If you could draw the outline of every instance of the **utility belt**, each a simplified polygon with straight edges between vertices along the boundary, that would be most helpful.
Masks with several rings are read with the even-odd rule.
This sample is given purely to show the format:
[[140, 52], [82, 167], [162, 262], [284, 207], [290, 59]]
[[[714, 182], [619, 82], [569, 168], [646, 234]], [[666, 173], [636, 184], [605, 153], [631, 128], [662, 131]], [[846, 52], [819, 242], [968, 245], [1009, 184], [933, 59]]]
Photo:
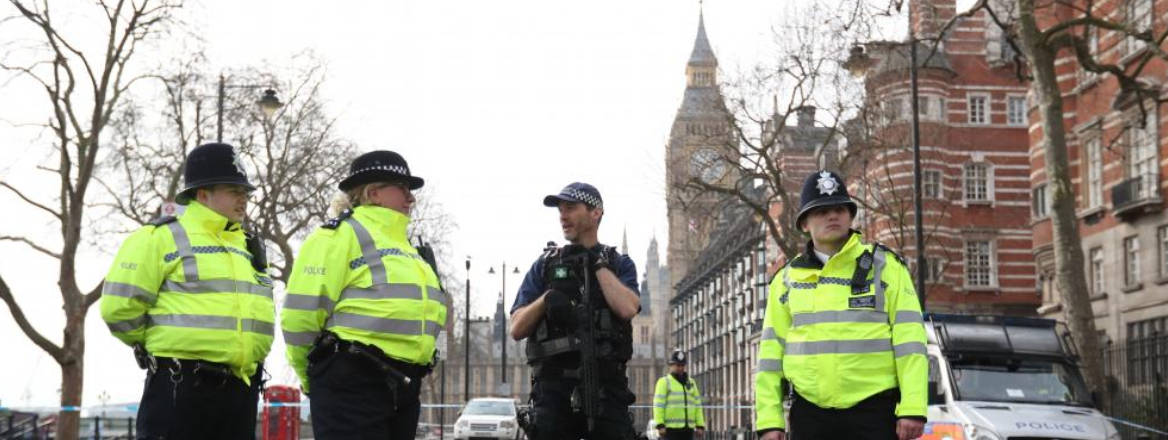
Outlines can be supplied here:
[[[582, 377], [581, 367], [578, 362], [571, 362], [561, 359], [535, 363], [531, 365], [533, 378], [539, 380], [580, 380]], [[602, 383], [606, 377], [625, 377], [625, 365], [627, 364], [601, 360], [597, 362], [598, 376]]]
[[[203, 374], [218, 378], [232, 378], [236, 377], [230, 366], [224, 364], [195, 359], [183, 359], [153, 356], [147, 352], [142, 344], [137, 344], [133, 346], [135, 359], [139, 368], [147, 370], [152, 374], [163, 368], [175, 372], [190, 372], [196, 374]], [[262, 371], [262, 362], [256, 370]]]
[[344, 340], [338, 337], [335, 333], [324, 331], [308, 354], [307, 358], [310, 363], [319, 363], [336, 354], [344, 354], [361, 359], [385, 375], [392, 388], [400, 385], [407, 386], [431, 373], [434, 365], [421, 365], [405, 362], [391, 358], [378, 347], [360, 342]]
[[[836, 410], [862, 409], [881, 408], [891, 405], [893, 408], [900, 401], [900, 394], [898, 388], [892, 388], [874, 394], [862, 400], [851, 407]], [[794, 399], [802, 403], [822, 408], [800, 395], [797, 390], [792, 392]]]

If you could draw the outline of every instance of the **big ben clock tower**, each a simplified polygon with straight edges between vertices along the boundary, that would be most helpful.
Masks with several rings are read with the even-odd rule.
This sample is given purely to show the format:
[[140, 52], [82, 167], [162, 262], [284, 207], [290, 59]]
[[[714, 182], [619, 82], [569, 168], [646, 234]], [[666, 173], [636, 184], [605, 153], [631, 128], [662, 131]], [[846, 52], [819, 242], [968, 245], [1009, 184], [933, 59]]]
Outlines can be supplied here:
[[[714, 210], [718, 201], [716, 196], [681, 188], [685, 183], [695, 178], [707, 183], [719, 183], [731, 180], [732, 168], [727, 160], [734, 161], [737, 154], [728, 122], [730, 117], [717, 84], [717, 60], [708, 41], [704, 24], [704, 15], [700, 14], [696, 39], [686, 69], [687, 80], [683, 100], [673, 122], [666, 154], [667, 212], [669, 227], [669, 238], [667, 252], [667, 268], [669, 272], [669, 298], [674, 297], [673, 285], [681, 281], [707, 242], [716, 216]], [[671, 336], [667, 340], [667, 347], [676, 343]]]

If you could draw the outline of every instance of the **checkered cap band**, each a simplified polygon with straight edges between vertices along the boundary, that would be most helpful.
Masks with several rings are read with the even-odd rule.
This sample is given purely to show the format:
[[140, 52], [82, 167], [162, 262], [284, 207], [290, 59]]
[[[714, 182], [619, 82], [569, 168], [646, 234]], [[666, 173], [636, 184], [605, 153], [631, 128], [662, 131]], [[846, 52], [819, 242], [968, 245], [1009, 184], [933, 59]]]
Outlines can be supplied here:
[[401, 175], [410, 176], [409, 171], [406, 167], [395, 165], [378, 165], [374, 166], [362, 168], [352, 173], [353, 175], [365, 172], [378, 170], [385, 171], [393, 172]]
[[598, 197], [588, 192], [573, 188], [565, 188], [561, 194], [583, 202], [593, 207], [602, 207], [602, 202]]

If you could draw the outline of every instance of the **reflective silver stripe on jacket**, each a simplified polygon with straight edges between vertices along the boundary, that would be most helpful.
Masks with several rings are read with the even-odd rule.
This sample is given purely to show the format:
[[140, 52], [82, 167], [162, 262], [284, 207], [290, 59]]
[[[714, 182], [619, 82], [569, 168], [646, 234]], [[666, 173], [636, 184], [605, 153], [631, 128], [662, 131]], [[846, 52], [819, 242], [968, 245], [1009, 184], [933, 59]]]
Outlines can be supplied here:
[[188, 236], [179, 221], [173, 221], [167, 224], [176, 246], [176, 251], [182, 260], [185, 281], [195, 281], [199, 280], [197, 262], [189, 240]]
[[[232, 330], [237, 330], [237, 319], [231, 316], [184, 314], [166, 314], [162, 315], [149, 315], [148, 319], [153, 326], [164, 326], [207, 329]], [[239, 319], [239, 328], [243, 331], [262, 334], [274, 337], [274, 324], [252, 319]]]
[[758, 363], [758, 371], [763, 372], [782, 372], [782, 361], [778, 359], [760, 359]]
[[919, 342], [908, 342], [906, 343], [898, 344], [892, 347], [895, 357], [900, 357], [913, 354], [919, 354], [923, 355], [926, 354], [926, 350], [925, 345]]
[[312, 311], [321, 310], [331, 314], [335, 307], [335, 303], [327, 295], [310, 295], [289, 293], [285, 296], [284, 309]]
[[287, 345], [294, 346], [309, 346], [314, 344], [316, 339], [320, 333], [319, 331], [312, 331], [294, 332], [285, 330], [283, 333], [284, 339]]
[[827, 323], [887, 323], [888, 319], [887, 314], [881, 311], [861, 310], [837, 310], [833, 311], [827, 311], [793, 314], [791, 328], [809, 325]]
[[885, 338], [879, 339], [810, 341], [804, 342], [788, 342], [785, 348], [785, 354], [790, 355], [846, 354], [858, 354], [888, 352], [892, 351], [891, 339]]
[[343, 312], [333, 313], [326, 323], [326, 327], [340, 326], [375, 332], [410, 336], [423, 335], [437, 336], [442, 327], [441, 324], [427, 320], [406, 320], [374, 317]]
[[157, 294], [150, 292], [135, 285], [126, 283], [114, 282], [108, 280], [103, 282], [102, 291], [102, 295], [116, 296], [126, 298], [135, 299], [149, 305], [154, 305], [157, 300]]
[[145, 315], [141, 315], [131, 319], [115, 322], [108, 322], [107, 327], [113, 332], [126, 332], [138, 329], [148, 324], [150, 319]]
[[885, 265], [886, 257], [884, 250], [878, 246], [874, 246], [875, 250], [874, 254], [875, 258], [874, 274], [872, 280], [873, 285], [875, 288], [875, 310], [885, 312], [885, 284], [881, 281], [883, 269]]
[[168, 292], [191, 294], [216, 293], [239, 293], [255, 295], [265, 297], [269, 299], [273, 298], [271, 287], [251, 283], [244, 281], [229, 279], [215, 279], [211, 280], [204, 280], [181, 282], [166, 280], [163, 285], [162, 290]]
[[345, 220], [353, 229], [362, 252], [371, 274], [373, 286], [374, 285], [387, 283], [387, 273], [383, 262], [373, 239], [367, 229], [356, 220], [350, 217]]

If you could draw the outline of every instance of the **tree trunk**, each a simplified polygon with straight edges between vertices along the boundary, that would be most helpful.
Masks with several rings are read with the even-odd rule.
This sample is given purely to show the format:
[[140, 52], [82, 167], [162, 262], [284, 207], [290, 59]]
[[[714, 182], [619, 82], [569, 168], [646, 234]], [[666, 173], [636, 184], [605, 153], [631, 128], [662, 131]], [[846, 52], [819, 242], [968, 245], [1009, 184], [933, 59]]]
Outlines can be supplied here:
[[1045, 170], [1051, 190], [1053, 240], [1057, 289], [1061, 294], [1063, 309], [1066, 315], [1069, 328], [1078, 347], [1087, 384], [1092, 391], [1103, 398], [1097, 403], [1105, 413], [1110, 405], [1106, 395], [1101, 346], [1096, 328], [1084, 270], [1084, 261], [1075, 206], [1075, 198], [1070, 178], [1061, 92], [1055, 71], [1056, 51], [1043, 42], [1043, 37], [1037, 23], [1034, 0], [1018, 0], [1019, 20], [1019, 34], [1033, 77], [1032, 89], [1037, 100], [1043, 136]]
[[[69, 362], [61, 365], [62, 377], [60, 402], [62, 407], [79, 407], [82, 403], [83, 381], [83, 372], [84, 366], [83, 357], [79, 353], [69, 355]], [[80, 421], [80, 411], [73, 411], [63, 410], [59, 412], [56, 433], [59, 440], [75, 440], [79, 439]], [[66, 353], [74, 353], [70, 350], [66, 349]]]

